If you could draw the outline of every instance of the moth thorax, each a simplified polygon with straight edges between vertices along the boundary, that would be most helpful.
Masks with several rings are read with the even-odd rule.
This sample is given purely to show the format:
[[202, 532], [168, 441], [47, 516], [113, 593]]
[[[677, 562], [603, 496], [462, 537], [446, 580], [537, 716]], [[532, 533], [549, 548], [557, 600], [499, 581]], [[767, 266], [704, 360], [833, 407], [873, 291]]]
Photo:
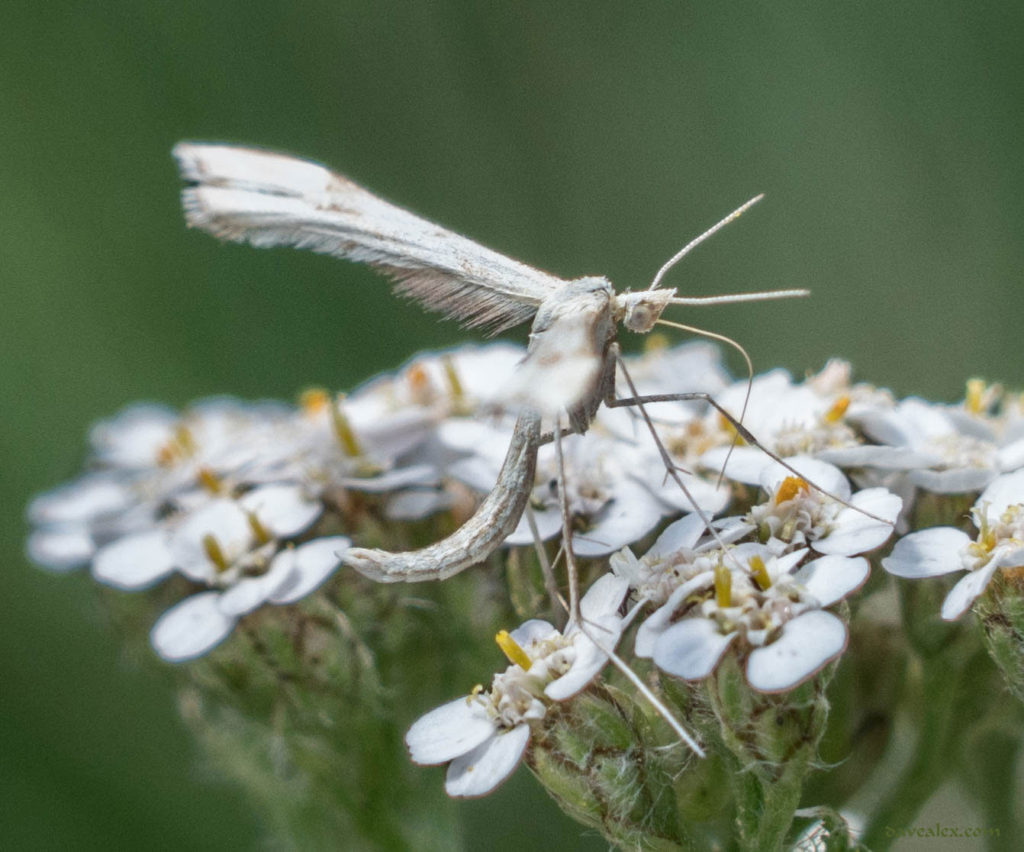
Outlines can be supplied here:
[[660, 317], [663, 311], [675, 294], [675, 290], [663, 289], [632, 293], [628, 292], [621, 294], [617, 298], [621, 320], [629, 330], [639, 333], [649, 332]]

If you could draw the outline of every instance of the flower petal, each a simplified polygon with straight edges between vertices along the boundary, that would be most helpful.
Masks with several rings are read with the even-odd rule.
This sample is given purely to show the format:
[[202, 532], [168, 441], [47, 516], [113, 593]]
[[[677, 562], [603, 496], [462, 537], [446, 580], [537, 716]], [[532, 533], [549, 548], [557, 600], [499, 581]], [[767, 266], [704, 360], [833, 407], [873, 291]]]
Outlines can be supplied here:
[[702, 468], [722, 474], [727, 479], [745, 484], [756, 485], [761, 482], [761, 473], [771, 460], [762, 450], [752, 447], [734, 447], [731, 452], [729, 447], [716, 447], [703, 454], [698, 462]]
[[711, 587], [714, 582], [714, 572], [710, 570], [696, 575], [675, 589], [664, 604], [645, 619], [638, 629], [634, 642], [634, 652], [638, 657], [649, 658], [653, 656], [656, 639], [668, 628], [675, 610], [683, 600], [695, 591], [702, 591]]
[[[870, 488], [855, 493], [849, 501], [854, 508], [843, 507], [835, 517], [835, 529], [826, 536], [811, 543], [813, 548], [820, 553], [850, 556], [872, 550], [884, 543], [891, 535], [902, 507], [902, 499], [884, 488]], [[862, 512], [868, 512], [891, 523], [886, 523], [867, 516]]]
[[977, 501], [977, 506], [986, 506], [986, 513], [989, 518], [997, 518], [1010, 506], [1018, 504], [1024, 504], [1024, 470], [999, 476], [986, 488]]
[[573, 551], [578, 557], [589, 558], [608, 555], [641, 538], [657, 526], [664, 512], [662, 504], [648, 490], [638, 483], [627, 481], [617, 484], [614, 498], [602, 508], [594, 518], [594, 524], [585, 532], [575, 533], [572, 538]]
[[978, 596], [982, 594], [998, 566], [998, 560], [993, 559], [983, 568], [970, 572], [959, 580], [950, 591], [943, 602], [941, 613], [943, 620], [954, 621], [960, 618], [967, 610]]
[[413, 762], [422, 765], [433, 765], [443, 763], [470, 752], [496, 734], [497, 729], [479, 700], [466, 695], [437, 707], [414, 722], [405, 736], [405, 742]]
[[175, 566], [165, 530], [159, 528], [151, 531], [126, 536], [100, 549], [95, 556], [92, 567], [92, 574], [97, 580], [114, 587], [127, 590], [141, 589], [151, 585], [171, 573]]
[[847, 644], [847, 629], [842, 620], [824, 610], [810, 610], [783, 625], [781, 635], [770, 644], [752, 651], [748, 659], [746, 670], [747, 680], [754, 689], [763, 692], [780, 692], [789, 690], [810, 678], [829, 662], [841, 654]]
[[975, 492], [987, 486], [996, 477], [996, 472], [993, 468], [964, 467], [946, 470], [919, 470], [911, 471], [908, 475], [908, 480], [919, 487], [935, 493], [946, 494], [958, 494]]
[[208, 591], [191, 596], [165, 612], [154, 625], [150, 637], [153, 647], [164, 660], [171, 662], [181, 662], [197, 658], [205, 654], [225, 639], [234, 627], [236, 619], [222, 612], [219, 606], [220, 592]]
[[692, 549], [700, 539], [707, 527], [703, 519], [696, 513], [691, 513], [672, 523], [664, 529], [645, 556], [649, 559], [663, 557], [682, 549]]
[[309, 498], [302, 487], [296, 484], [272, 484], [255, 489], [242, 497], [239, 502], [243, 510], [255, 514], [261, 524], [276, 537], [287, 538], [295, 535], [302, 531], [315, 521], [322, 511], [321, 502]]
[[921, 578], [937, 576], [964, 569], [961, 554], [971, 541], [965, 532], [949, 527], [936, 527], [908, 534], [897, 541], [891, 554], [882, 560], [883, 569], [895, 576], [910, 578]]
[[446, 775], [445, 789], [448, 795], [457, 798], [476, 797], [488, 794], [509, 777], [518, 765], [529, 741], [531, 729], [524, 722], [506, 732], [499, 732], [471, 752], [453, 760]]
[[583, 620], [596, 620], [607, 615], [613, 615], [617, 612], [629, 589], [628, 581], [611, 573], [606, 573], [593, 583], [580, 600], [580, 612]]
[[35, 530], [29, 536], [26, 548], [28, 557], [40, 566], [53, 571], [62, 572], [70, 571], [86, 564], [92, 558], [95, 548], [91, 535], [82, 527], [73, 527]]
[[725, 634], [720, 632], [716, 623], [709, 619], [697, 617], [684, 619], [671, 626], [658, 637], [654, 645], [653, 658], [655, 664], [665, 672], [687, 680], [701, 680], [712, 672], [727, 649], [737, 635], [735, 631]]
[[111, 476], [103, 474], [87, 474], [79, 479], [37, 496], [28, 504], [27, 515], [31, 522], [38, 525], [51, 524], [65, 524], [90, 521], [98, 516], [121, 511], [127, 507], [132, 499], [131, 490]]
[[325, 582], [337, 569], [341, 563], [341, 557], [351, 544], [351, 540], [343, 536], [335, 536], [315, 539], [292, 550], [282, 552], [274, 560], [287, 558], [291, 564], [291, 569], [284, 581], [268, 598], [269, 602], [280, 605], [293, 603], [307, 596]]
[[827, 607], [845, 597], [862, 586], [870, 574], [870, 564], [866, 558], [828, 555], [809, 562], [800, 568], [794, 576], [794, 580], [803, 585], [807, 592], [814, 597], [822, 608]]
[[[827, 462], [805, 456], [795, 456], [785, 459], [786, 463], [802, 477], [818, 488], [849, 501], [851, 493], [851, 487], [848, 479], [837, 467]], [[767, 491], [774, 494], [784, 480], [793, 475], [791, 470], [778, 462], [772, 461], [761, 470], [760, 484]]]

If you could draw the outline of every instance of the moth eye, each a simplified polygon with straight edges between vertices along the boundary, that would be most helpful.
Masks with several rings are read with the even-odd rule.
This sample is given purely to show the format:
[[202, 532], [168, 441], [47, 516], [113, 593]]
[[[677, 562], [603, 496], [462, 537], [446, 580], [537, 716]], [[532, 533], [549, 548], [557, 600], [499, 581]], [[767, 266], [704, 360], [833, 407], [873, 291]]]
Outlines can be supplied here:
[[653, 313], [647, 305], [641, 304], [637, 304], [629, 312], [626, 318], [625, 324], [631, 330], [639, 332], [644, 332], [649, 330], [654, 320]]

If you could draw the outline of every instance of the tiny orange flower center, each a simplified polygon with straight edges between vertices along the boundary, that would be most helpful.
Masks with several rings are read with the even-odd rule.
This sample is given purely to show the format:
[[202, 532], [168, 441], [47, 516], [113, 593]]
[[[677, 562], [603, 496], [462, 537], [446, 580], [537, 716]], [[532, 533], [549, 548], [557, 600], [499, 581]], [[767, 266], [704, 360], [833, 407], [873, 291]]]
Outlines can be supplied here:
[[778, 505], [793, 499], [801, 494], [809, 491], [809, 484], [803, 478], [796, 476], [787, 476], [778, 487], [775, 497], [775, 503]]

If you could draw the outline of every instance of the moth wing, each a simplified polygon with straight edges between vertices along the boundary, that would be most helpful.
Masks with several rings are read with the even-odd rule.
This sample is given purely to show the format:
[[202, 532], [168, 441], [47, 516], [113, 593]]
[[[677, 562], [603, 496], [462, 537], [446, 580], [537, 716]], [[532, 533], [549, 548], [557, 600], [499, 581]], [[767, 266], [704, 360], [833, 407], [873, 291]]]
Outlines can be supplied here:
[[529, 319], [544, 299], [564, 284], [563, 280], [513, 260], [391, 204], [316, 163], [266, 151], [217, 144], [179, 143], [173, 150], [184, 179], [191, 184], [181, 194], [187, 222], [220, 238], [262, 247], [288, 245], [374, 265], [394, 280], [396, 292], [467, 326], [485, 327], [492, 335]]
[[543, 416], [554, 416], [573, 407], [594, 391], [600, 376], [604, 358], [604, 341], [595, 335], [595, 318], [591, 311], [580, 310], [575, 313], [564, 314], [542, 331], [532, 333], [527, 354], [503, 390], [501, 397], [509, 403], [534, 409]]

